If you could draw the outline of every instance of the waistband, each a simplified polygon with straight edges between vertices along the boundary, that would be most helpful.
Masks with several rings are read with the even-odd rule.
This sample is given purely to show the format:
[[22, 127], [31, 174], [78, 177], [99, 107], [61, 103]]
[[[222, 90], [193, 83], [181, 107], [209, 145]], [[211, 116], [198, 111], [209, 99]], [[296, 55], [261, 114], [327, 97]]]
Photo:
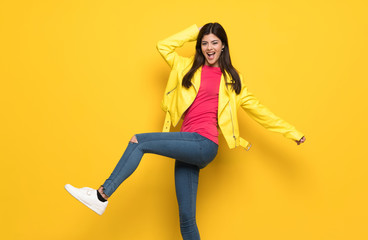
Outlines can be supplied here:
[[[168, 132], [170, 131], [171, 121], [171, 117], [169, 112], [167, 111], [166, 113], [165, 120], [162, 132]], [[247, 151], [249, 151], [252, 145], [251, 143], [241, 137], [240, 137], [239, 141], [239, 145], [242, 147]]]

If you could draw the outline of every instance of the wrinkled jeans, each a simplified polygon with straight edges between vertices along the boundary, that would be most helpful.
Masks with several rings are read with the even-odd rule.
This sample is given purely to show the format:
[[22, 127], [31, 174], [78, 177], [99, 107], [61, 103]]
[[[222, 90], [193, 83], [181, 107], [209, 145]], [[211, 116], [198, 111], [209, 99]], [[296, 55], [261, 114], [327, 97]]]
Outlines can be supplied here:
[[175, 166], [175, 182], [176, 192], [179, 208], [180, 223], [181, 233], [184, 240], [199, 240], [200, 238], [196, 222], [196, 200], [199, 174], [199, 170], [203, 168], [213, 160], [217, 154], [218, 145], [212, 141], [196, 133], [186, 132], [160, 132], [156, 133], [151, 133], [135, 134], [138, 143], [129, 142], [127, 148], [110, 176], [103, 185], [104, 192], [107, 196], [111, 196], [123, 181], [131, 175], [138, 166], [142, 157], [146, 153], [152, 153], [176, 159]]

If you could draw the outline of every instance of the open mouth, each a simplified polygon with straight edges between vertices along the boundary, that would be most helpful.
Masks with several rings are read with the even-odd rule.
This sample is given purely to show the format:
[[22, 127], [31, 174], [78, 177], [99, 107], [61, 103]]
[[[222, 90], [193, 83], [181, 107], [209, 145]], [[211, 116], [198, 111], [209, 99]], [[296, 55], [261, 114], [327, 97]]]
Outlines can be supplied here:
[[209, 60], [213, 60], [215, 56], [215, 52], [211, 53], [207, 53], [208, 58]]

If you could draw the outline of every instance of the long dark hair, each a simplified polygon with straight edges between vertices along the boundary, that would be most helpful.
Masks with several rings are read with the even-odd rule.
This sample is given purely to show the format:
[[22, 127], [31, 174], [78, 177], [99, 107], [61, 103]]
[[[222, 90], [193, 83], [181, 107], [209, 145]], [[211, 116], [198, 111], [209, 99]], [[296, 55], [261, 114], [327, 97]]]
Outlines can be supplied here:
[[215, 22], [216, 23], [208, 23], [202, 27], [198, 35], [196, 45], [196, 52], [193, 64], [190, 70], [186, 74], [183, 78], [182, 85], [187, 88], [188, 88], [192, 85], [191, 80], [193, 78], [194, 74], [197, 70], [199, 68], [205, 64], [205, 58], [203, 54], [201, 49], [201, 45], [202, 39], [204, 35], [213, 34], [219, 38], [222, 42], [224, 46], [223, 50], [219, 58], [219, 66], [226, 80], [227, 76], [225, 72], [229, 73], [232, 79], [230, 84], [235, 92], [239, 94], [241, 90], [241, 83], [239, 75], [236, 69], [232, 65], [230, 56], [229, 49], [228, 41], [226, 33], [224, 29], [220, 24]]

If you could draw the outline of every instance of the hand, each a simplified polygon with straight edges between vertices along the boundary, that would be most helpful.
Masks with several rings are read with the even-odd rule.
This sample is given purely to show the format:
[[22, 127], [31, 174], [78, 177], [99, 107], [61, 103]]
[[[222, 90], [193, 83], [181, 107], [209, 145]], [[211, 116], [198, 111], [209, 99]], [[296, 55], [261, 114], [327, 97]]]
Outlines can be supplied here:
[[300, 144], [305, 142], [306, 138], [304, 136], [298, 141], [296, 140], [297, 145], [301, 145]]

